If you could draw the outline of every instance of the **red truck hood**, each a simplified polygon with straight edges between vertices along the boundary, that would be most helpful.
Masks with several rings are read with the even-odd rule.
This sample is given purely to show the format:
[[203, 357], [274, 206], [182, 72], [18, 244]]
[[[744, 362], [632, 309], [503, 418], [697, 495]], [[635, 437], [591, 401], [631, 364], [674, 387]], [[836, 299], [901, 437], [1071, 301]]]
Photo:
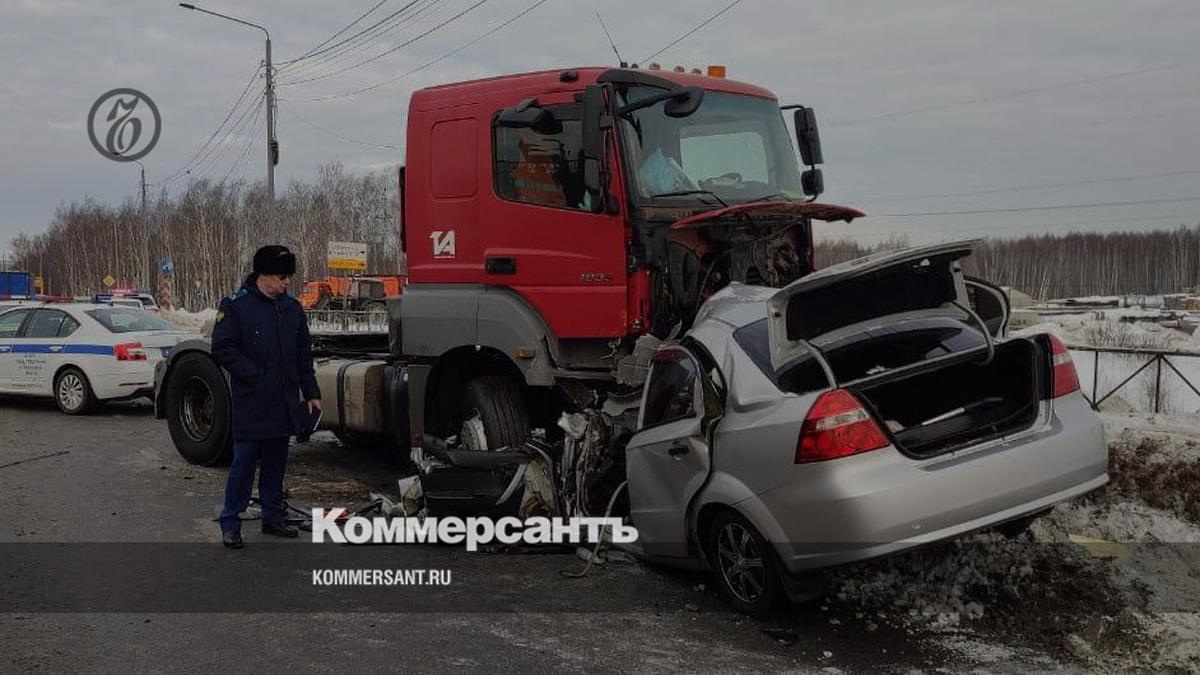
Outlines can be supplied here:
[[781, 215], [807, 217], [826, 222], [840, 221], [849, 222], [856, 218], [866, 216], [863, 212], [853, 208], [832, 204], [808, 202], [770, 200], [743, 203], [699, 213], [683, 218], [671, 225], [672, 229], [684, 229], [704, 227], [728, 215], [740, 212], [751, 212], [764, 215]]

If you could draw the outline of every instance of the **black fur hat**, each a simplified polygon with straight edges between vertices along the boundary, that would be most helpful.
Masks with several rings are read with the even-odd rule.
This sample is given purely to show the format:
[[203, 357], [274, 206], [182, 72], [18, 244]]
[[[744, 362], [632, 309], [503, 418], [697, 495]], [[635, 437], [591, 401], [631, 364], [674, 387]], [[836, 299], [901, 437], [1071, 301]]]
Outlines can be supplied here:
[[295, 275], [296, 267], [295, 255], [286, 247], [279, 245], [268, 245], [257, 249], [253, 259], [253, 271], [258, 274], [279, 275]]

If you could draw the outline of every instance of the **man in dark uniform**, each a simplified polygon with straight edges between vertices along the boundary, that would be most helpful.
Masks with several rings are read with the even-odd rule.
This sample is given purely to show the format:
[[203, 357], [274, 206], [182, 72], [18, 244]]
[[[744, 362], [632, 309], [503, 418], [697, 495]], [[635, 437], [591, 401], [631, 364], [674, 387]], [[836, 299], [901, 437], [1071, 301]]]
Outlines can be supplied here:
[[219, 518], [225, 547], [242, 548], [240, 513], [249, 505], [256, 467], [259, 463], [259, 495], [262, 506], [262, 532], [272, 536], [298, 537], [298, 531], [284, 523], [283, 488], [289, 437], [308, 430], [320, 408], [320, 392], [316, 381], [306, 318], [299, 302], [286, 293], [295, 268], [295, 257], [286, 247], [273, 245], [260, 248], [254, 255], [252, 272], [238, 291], [221, 301], [212, 338], [212, 355], [231, 375], [234, 456], [227, 481], [224, 506]]

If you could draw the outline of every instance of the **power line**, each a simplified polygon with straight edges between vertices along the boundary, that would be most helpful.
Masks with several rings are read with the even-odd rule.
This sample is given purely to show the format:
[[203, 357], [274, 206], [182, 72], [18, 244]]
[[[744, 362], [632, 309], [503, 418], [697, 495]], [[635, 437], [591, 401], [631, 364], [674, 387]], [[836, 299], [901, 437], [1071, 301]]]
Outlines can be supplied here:
[[825, 126], [845, 126], [853, 124], [926, 112], [936, 111], [964, 105], [969, 105], [1006, 99], [1096, 83], [1168, 70], [1188, 67], [1200, 64], [1200, 59], [1168, 64], [1071, 81], [961, 100], [904, 110], [896, 111], [838, 122], [831, 122]]
[[1118, 225], [1122, 224], [1173, 220], [1178, 221], [1193, 219], [1195, 223], [1200, 223], [1200, 212], [1165, 214], [1156, 216], [1083, 221], [1078, 219], [1051, 223], [1020, 223], [1005, 225], [971, 225], [942, 229], [931, 229], [889, 230], [877, 232], [858, 232], [862, 235], [882, 236], [894, 234], [950, 234], [966, 232], [1006, 232], [1024, 229], [1044, 228], [1077, 227], [1084, 228], [1095, 225]]
[[356, 44], [350, 44], [307, 63], [303, 63], [294, 71], [289, 74], [289, 85], [301, 83], [330, 76], [334, 70], [347, 64], [353, 66], [352, 61], [394, 31], [408, 24], [414, 24], [428, 16], [434, 16], [435, 11], [447, 0], [422, 0], [405, 6], [401, 11], [416, 7], [372, 34], [366, 36]]
[[208, 147], [225, 126], [233, 115], [243, 103], [253, 84], [263, 66], [259, 64], [255, 69], [238, 97], [222, 121], [198, 150], [173, 173], [161, 180], [150, 185], [155, 187], [166, 184], [178, 178], [186, 173], [188, 169]]
[[342, 40], [335, 44], [310, 52], [295, 59], [281, 62], [281, 71], [293, 67], [293, 64], [325, 54], [359, 38], [398, 16], [410, 7], [422, 0], [413, 0], [404, 6], [368, 27], [349, 37]]
[[307, 58], [333, 40], [360, 22], [390, 0], [381, 0], [360, 16], [331, 36], [298, 57], [281, 63], [290, 63], [302, 60]]
[[[295, 84], [302, 77], [308, 76], [350, 61], [352, 57], [370, 47], [390, 33], [402, 26], [416, 21], [443, 4], [446, 0], [415, 0], [397, 11], [395, 18], [388, 21], [388, 25], [383, 25], [371, 32], [363, 35], [357, 42], [351, 41], [331, 49], [327, 53], [316, 56], [313, 60], [299, 63], [295, 68], [286, 74], [292, 81], [287, 84]], [[406, 11], [415, 6], [412, 11]]]
[[1032, 190], [1051, 189], [1096, 184], [1124, 182], [1178, 176], [1200, 174], [1200, 170], [1185, 170], [1180, 171], [1110, 178], [1095, 179], [1067, 182], [1035, 184], [973, 191], [918, 195], [910, 195], [899, 197], [858, 199], [854, 201], [861, 203], [883, 203], [982, 195]]
[[647, 63], [652, 59], [671, 48], [705, 27], [722, 15], [740, 3], [743, 0], [735, 0], [717, 12], [676, 39], [657, 51], [643, 59], [643, 63]]
[[[243, 135], [247, 135], [251, 128], [256, 122], [265, 107], [265, 101], [261, 99], [254, 108], [246, 110], [238, 121], [213, 148], [212, 152], [207, 157], [196, 164], [188, 173], [194, 178], [206, 177], [222, 160], [225, 156], [236, 143], [236, 139]], [[252, 135], [247, 142], [253, 142]], [[252, 111], [253, 115], [247, 118]]]
[[1154, 112], [1114, 118], [1083, 123], [1077, 123], [1077, 126], [1088, 127], [1102, 126], [1131, 121], [1175, 115], [1186, 112], [1190, 112], [1200, 109], [1200, 106], [1189, 106], [1187, 107], [1164, 111]]
[[477, 0], [476, 2], [458, 13], [420, 34], [394, 47], [347, 67], [317, 76], [290, 82], [289, 85], [296, 85], [332, 77], [366, 65], [406, 47], [456, 21], [475, 9], [486, 3], [490, 0]]
[[1194, 198], [1177, 198], [1119, 201], [1118, 202], [1054, 205], [992, 209], [981, 209], [933, 212], [898, 213], [892, 214], [875, 214], [874, 217], [889, 217], [894, 218], [963, 215], [987, 214], [1052, 210], [1063, 210], [1152, 204], [1189, 202], [1200, 201], [1200, 197]]
[[342, 140], [366, 146], [391, 149], [403, 149], [404, 146], [377, 143], [354, 138], [346, 136], [326, 128], [314, 122], [300, 113], [290, 106], [283, 106], [286, 110], [295, 115], [304, 123], [322, 132]]
[[253, 119], [251, 129], [246, 142], [242, 151], [237, 157], [226, 173], [222, 176], [221, 183], [225, 183], [235, 171], [240, 171], [240, 167], [244, 165], [249, 156], [256, 145], [255, 140], [261, 130], [262, 126], [260, 116], [256, 113]]
[[419, 72], [457, 54], [505, 28], [528, 14], [548, 0], [538, 0], [513, 16], [476, 37], [448, 52], [417, 67], [381, 82], [368, 86], [338, 94], [307, 99], [313, 101], [322, 101], [338, 99], [364, 93], [390, 84]]

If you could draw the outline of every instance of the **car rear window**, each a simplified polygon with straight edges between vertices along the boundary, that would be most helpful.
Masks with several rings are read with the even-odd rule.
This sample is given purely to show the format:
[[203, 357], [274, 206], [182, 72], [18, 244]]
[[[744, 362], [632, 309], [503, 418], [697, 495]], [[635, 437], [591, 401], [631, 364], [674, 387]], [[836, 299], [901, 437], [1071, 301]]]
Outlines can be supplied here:
[[144, 331], [166, 331], [177, 330], [172, 324], [152, 314], [140, 309], [120, 307], [108, 307], [88, 310], [84, 313], [96, 320], [112, 333], [122, 333]]
[[[877, 373], [950, 354], [980, 348], [986, 345], [986, 340], [980, 332], [950, 317], [932, 317], [901, 321], [851, 335], [821, 347], [838, 381], [846, 382]], [[756, 365], [782, 390], [797, 393], [819, 389], [828, 385], [822, 368], [811, 356], [805, 355], [783, 366], [778, 373], [773, 371], [770, 361], [767, 319], [762, 319], [734, 331], [734, 339]]]

